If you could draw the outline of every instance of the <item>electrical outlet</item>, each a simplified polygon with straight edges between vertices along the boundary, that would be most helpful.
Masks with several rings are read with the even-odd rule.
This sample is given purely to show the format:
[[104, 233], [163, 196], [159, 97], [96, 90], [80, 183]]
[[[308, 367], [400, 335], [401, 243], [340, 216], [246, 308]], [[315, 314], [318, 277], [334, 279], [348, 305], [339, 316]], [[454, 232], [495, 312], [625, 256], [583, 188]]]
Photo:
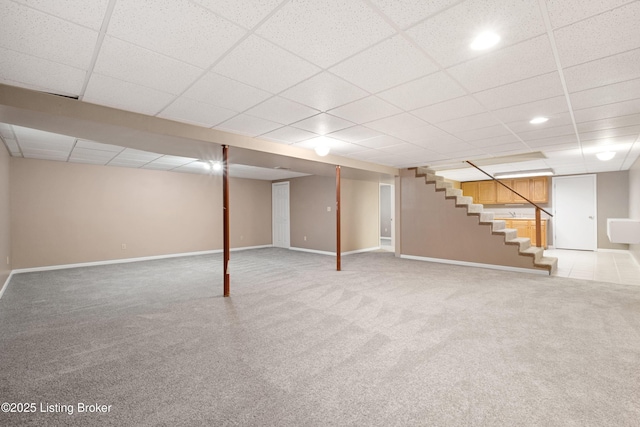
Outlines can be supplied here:
[[124, 242], [121, 246], [122, 250], [126, 250], [127, 248], [127, 246]]
[[331, 212], [331, 208], [329, 205], [327, 208], [327, 212]]
[[307, 241], [307, 236], [304, 236], [304, 241]]

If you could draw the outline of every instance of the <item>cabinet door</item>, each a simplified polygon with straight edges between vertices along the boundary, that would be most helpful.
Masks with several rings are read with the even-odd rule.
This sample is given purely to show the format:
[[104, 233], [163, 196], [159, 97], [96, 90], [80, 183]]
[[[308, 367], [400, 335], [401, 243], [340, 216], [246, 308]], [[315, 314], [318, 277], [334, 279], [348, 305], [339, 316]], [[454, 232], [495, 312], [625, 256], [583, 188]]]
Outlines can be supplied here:
[[[524, 197], [530, 199], [530, 186], [529, 179], [514, 179], [512, 182], [512, 187], [515, 191], [519, 193]], [[524, 198], [522, 198], [516, 194], [513, 194], [513, 199], [512, 197], [513, 202], [528, 203]]]
[[[512, 203], [513, 199], [513, 193], [502, 185], [496, 182], [497, 203]], [[505, 179], [500, 181], [512, 189], [513, 180]]]
[[[547, 245], [547, 226], [546, 228], [547, 222], [545, 221], [541, 221], [541, 246], [546, 249]], [[537, 246], [536, 229], [536, 224], [534, 219], [533, 221], [529, 221], [530, 225], [530, 237], [532, 246]]]
[[525, 220], [512, 220], [512, 224], [511, 228], [512, 228], [517, 230], [517, 236], [520, 237], [530, 237], [529, 221]]
[[470, 182], [463, 182], [461, 183], [461, 187], [464, 196], [469, 196], [473, 198], [475, 204], [478, 199], [478, 182], [476, 181], [472, 181]]
[[497, 199], [496, 190], [496, 182], [491, 180], [492, 181], [478, 181], [478, 203], [483, 204], [495, 204]]
[[530, 192], [531, 190], [531, 201], [538, 203], [548, 203], [548, 177], [536, 177], [531, 179]]

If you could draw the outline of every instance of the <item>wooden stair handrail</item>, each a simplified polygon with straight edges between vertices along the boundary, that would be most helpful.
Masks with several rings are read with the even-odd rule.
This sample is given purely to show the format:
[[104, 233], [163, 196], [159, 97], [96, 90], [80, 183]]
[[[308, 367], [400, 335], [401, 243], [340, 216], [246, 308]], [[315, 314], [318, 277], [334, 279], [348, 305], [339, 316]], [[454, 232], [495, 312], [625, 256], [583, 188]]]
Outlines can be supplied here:
[[553, 215], [529, 199], [494, 177], [470, 161], [464, 161], [469, 164], [498, 183], [529, 203], [535, 206], [536, 210], [535, 214], [536, 232], [536, 246], [541, 248], [541, 224], [540, 211], [544, 212], [551, 217], [553, 217]]

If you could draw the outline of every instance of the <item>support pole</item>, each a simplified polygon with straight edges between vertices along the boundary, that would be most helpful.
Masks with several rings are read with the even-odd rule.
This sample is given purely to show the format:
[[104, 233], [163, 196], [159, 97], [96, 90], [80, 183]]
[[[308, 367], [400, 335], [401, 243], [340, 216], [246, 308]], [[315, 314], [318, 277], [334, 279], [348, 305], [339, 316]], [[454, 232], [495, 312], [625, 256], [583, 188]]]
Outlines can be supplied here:
[[229, 189], [228, 172], [229, 174], [228, 165], [228, 146], [223, 144], [222, 148], [223, 160], [222, 164], [223, 176], [223, 271], [224, 291], [223, 293], [224, 297], [229, 297], [230, 293], [230, 276], [228, 267], [229, 267], [230, 250], [229, 239]]
[[337, 234], [336, 239], [336, 260], [337, 264], [336, 269], [337, 271], [341, 271], [341, 223], [340, 219], [341, 215], [341, 198], [340, 194], [341, 182], [340, 174], [341, 170], [340, 166], [336, 166], [336, 230]]

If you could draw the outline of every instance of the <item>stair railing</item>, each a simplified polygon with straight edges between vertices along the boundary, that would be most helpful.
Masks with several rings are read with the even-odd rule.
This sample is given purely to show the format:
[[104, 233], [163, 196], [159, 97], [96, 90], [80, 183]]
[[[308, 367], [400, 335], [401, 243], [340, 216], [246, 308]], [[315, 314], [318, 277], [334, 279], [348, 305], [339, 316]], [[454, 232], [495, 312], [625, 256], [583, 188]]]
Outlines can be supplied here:
[[502, 182], [491, 175], [470, 161], [466, 161], [466, 162], [504, 187], [521, 198], [525, 200], [536, 208], [535, 215], [536, 241], [536, 247], [542, 247], [541, 224], [541, 211], [552, 217], [554, 216], [534, 202], [525, 197], [521, 194]]

